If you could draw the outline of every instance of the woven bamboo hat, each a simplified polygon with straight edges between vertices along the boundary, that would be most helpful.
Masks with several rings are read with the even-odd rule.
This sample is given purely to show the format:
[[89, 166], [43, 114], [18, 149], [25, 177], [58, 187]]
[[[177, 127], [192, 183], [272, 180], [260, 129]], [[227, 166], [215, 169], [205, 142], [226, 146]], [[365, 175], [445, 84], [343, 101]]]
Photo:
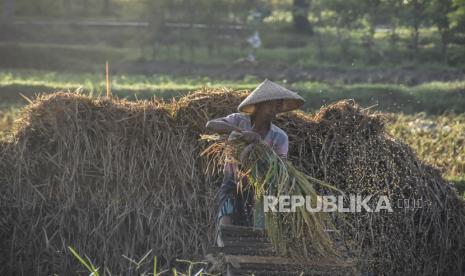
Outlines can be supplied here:
[[286, 88], [279, 85], [267, 79], [261, 83], [247, 98], [242, 101], [238, 107], [238, 112], [249, 113], [253, 113], [255, 108], [255, 104], [262, 102], [276, 100], [283, 100], [282, 109], [277, 112], [280, 113], [289, 111], [300, 108], [304, 104], [305, 100], [295, 92], [291, 91]]

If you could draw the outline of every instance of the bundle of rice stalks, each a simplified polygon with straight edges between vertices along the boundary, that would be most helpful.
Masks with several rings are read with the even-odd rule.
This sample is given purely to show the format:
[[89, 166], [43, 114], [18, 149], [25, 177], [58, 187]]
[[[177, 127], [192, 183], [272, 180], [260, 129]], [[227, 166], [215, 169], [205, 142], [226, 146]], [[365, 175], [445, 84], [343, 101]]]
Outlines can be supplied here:
[[[259, 206], [263, 201], [263, 196], [300, 196], [304, 198], [309, 197], [315, 202], [317, 198], [316, 185], [336, 190], [331, 186], [301, 172], [294, 167], [291, 162], [281, 159], [267, 144], [260, 142], [249, 144], [241, 138], [230, 139], [226, 142], [219, 140], [208, 147], [202, 154], [212, 159], [211, 166], [217, 167], [216, 161], [222, 164], [224, 159], [240, 165], [241, 170], [237, 172], [237, 180], [247, 175], [248, 183], [255, 193], [256, 209], [255, 216], [261, 216], [258, 212], [263, 206]], [[327, 213], [306, 211], [305, 206], [296, 206], [295, 212], [265, 212], [265, 219], [266, 231], [276, 250], [279, 254], [304, 260], [308, 256], [336, 254], [330, 237], [325, 230], [333, 227], [331, 219]], [[212, 140], [210, 136], [203, 136], [203, 139]], [[241, 157], [245, 149], [247, 154]]]

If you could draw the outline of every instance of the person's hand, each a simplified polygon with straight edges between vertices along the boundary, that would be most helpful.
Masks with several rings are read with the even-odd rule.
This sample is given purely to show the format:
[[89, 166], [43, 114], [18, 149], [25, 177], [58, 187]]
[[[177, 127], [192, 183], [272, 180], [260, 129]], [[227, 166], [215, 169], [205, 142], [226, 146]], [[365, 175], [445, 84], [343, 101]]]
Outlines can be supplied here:
[[240, 160], [238, 160], [242, 163], [240, 164], [245, 164], [246, 161], [252, 149], [253, 145], [254, 144], [249, 144], [249, 145], [245, 147], [243, 151], [241, 152], [240, 156]]
[[254, 131], [242, 131], [241, 133], [244, 140], [245, 140], [249, 143], [253, 143], [258, 141], [261, 139], [261, 135]]

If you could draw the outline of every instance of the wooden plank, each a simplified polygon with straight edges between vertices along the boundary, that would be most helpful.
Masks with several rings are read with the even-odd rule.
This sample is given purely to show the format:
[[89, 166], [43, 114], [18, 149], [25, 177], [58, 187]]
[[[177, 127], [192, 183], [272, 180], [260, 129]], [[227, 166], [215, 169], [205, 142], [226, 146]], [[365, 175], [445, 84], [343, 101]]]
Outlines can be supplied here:
[[225, 255], [225, 261], [229, 263], [234, 264], [235, 267], [239, 267], [251, 264], [258, 265], [267, 265], [271, 264], [278, 265], [296, 266], [313, 267], [317, 267], [348, 268], [356, 266], [354, 260], [340, 260], [332, 258], [315, 258], [315, 260], [307, 260], [304, 262], [300, 262], [294, 259], [276, 256], [262, 256], [240, 255]]
[[260, 229], [256, 229], [249, 227], [238, 226], [232, 225], [220, 225], [219, 230], [223, 236], [233, 236], [254, 237], [266, 237], [266, 234], [264, 230]]
[[301, 276], [303, 272], [299, 271], [281, 271], [279, 270], [273, 271], [253, 270], [237, 269], [229, 265], [227, 267], [227, 271], [226, 275], [229, 276], [248, 276], [252, 275], [257, 276]]
[[302, 270], [286, 271], [278, 270], [274, 271], [260, 270], [238, 269], [228, 265], [226, 276], [252, 276], [250, 275], [258, 276], [350, 276], [359, 275], [361, 274], [353, 271], [335, 270], [328, 271], [318, 270], [306, 270], [308, 271]]
[[224, 247], [242, 247], [246, 248], [250, 247], [265, 248], [263, 247], [269, 248], [273, 246], [270, 242], [250, 241], [240, 241], [228, 240], [224, 240], [223, 239]]
[[248, 227], [228, 225], [222, 225], [219, 230], [222, 236], [225, 246], [220, 248], [216, 247], [212, 247], [210, 252], [214, 253], [220, 253], [227, 266], [228, 275], [270, 275], [278, 275], [357, 275], [355, 261], [348, 259], [340, 259], [325, 257], [320, 257], [310, 260], [300, 262], [294, 259], [277, 256], [271, 243], [267, 237], [265, 231], [261, 229], [255, 229]]
[[222, 237], [224, 242], [241, 242], [260, 243], [270, 243], [270, 240], [266, 237], [259, 237], [237, 236], [224, 236]]
[[247, 248], [235, 247], [210, 247], [208, 251], [208, 253], [215, 254], [222, 253], [228, 255], [246, 255], [267, 256], [271, 256], [275, 255], [274, 249], [270, 248], [255, 248], [251, 247]]
[[276, 256], [264, 256], [266, 257], [261, 256], [239, 255], [230, 256], [232, 255], [226, 255], [225, 257], [225, 261], [229, 263], [236, 264], [239, 266], [242, 264], [269, 264], [271, 263], [279, 265], [292, 265], [297, 264], [297, 262], [289, 258], [285, 258]]

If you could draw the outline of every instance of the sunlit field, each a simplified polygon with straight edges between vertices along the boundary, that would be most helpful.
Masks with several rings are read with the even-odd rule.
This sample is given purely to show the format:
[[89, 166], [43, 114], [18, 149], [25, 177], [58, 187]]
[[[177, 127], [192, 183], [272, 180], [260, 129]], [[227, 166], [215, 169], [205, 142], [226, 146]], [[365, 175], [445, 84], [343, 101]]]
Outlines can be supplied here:
[[413, 115], [393, 114], [388, 115], [390, 120], [386, 128], [390, 134], [401, 139], [412, 147], [421, 159], [440, 168], [444, 177], [455, 183], [459, 193], [464, 195], [465, 187], [465, 118], [464, 114], [456, 115], [430, 116], [421, 113]]
[[[402, 112], [411, 114], [421, 112], [439, 115], [445, 112], [465, 112], [465, 81], [442, 82], [438, 81], [433, 81], [410, 86], [402, 84], [370, 83], [359, 83], [345, 84], [337, 81], [333, 82], [325, 81], [299, 81], [291, 82], [284, 79], [279, 82], [299, 92], [306, 100], [304, 110], [313, 110], [335, 101], [343, 99], [353, 99], [358, 103], [364, 106], [376, 106], [377, 110], [392, 112]], [[61, 90], [68, 91], [81, 91], [95, 96], [102, 95], [105, 90], [105, 79], [103, 71], [99, 73], [70, 73], [53, 71], [33, 70], [13, 70], [0, 70], [0, 92], [2, 100], [0, 107], [12, 104], [25, 104], [24, 98], [20, 94], [30, 97], [38, 93], [48, 93]], [[218, 79], [209, 77], [173, 76], [157, 74], [152, 75], [122, 74], [110, 75], [111, 90], [114, 95], [130, 99], [148, 99], [154, 96], [165, 99], [182, 96], [189, 92], [203, 87], [216, 88], [226, 87], [235, 90], [252, 89], [261, 80], [257, 76], [245, 76], [241, 79], [237, 80]]]

